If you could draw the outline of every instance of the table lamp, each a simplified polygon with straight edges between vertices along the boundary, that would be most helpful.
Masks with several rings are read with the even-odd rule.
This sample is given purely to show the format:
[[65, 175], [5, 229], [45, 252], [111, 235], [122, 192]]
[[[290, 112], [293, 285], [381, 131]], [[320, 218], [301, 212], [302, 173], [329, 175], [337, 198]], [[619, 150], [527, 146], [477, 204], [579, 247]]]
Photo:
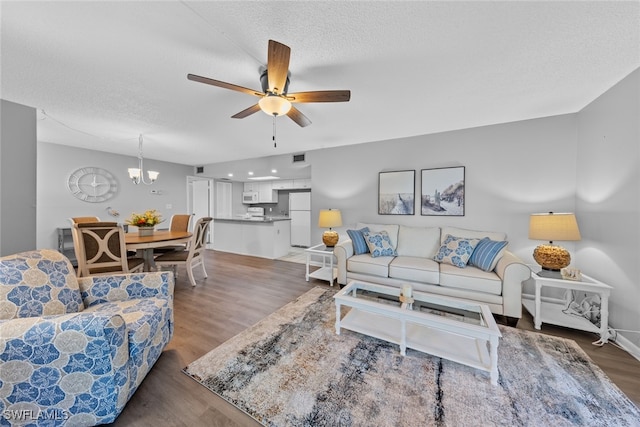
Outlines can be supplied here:
[[332, 227], [337, 227], [342, 226], [341, 214], [340, 210], [334, 209], [322, 209], [319, 214], [318, 227], [323, 228], [329, 228], [329, 230], [325, 231], [322, 236], [323, 243], [328, 247], [332, 247], [336, 245], [339, 239], [339, 236], [337, 232], [331, 230]]
[[529, 239], [536, 240], [545, 240], [549, 241], [549, 245], [544, 244], [536, 247], [533, 253], [534, 260], [545, 270], [557, 271], [569, 265], [571, 260], [569, 252], [561, 246], [553, 245], [553, 241], [579, 241], [581, 237], [574, 213], [550, 213], [535, 213], [530, 215], [529, 235]]

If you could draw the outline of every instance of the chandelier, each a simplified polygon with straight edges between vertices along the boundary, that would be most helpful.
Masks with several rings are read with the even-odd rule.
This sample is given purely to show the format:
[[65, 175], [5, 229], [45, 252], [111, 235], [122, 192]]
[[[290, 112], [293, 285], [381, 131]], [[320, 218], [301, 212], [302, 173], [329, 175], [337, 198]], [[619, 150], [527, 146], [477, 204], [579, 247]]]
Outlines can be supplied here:
[[138, 184], [142, 183], [146, 185], [152, 185], [159, 176], [159, 172], [153, 171], [147, 171], [148, 177], [150, 182], [145, 181], [144, 177], [143, 158], [142, 145], [143, 147], [143, 138], [141, 133], [139, 136], [138, 161], [138, 168], [128, 168], [129, 176], [134, 184]]

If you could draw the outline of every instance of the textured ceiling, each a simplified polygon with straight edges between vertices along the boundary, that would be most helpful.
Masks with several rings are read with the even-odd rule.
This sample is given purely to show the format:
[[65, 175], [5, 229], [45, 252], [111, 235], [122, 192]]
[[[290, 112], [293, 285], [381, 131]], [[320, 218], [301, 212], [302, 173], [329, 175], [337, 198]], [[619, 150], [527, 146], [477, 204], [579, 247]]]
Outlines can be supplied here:
[[[0, 97], [38, 108], [38, 140], [136, 156], [138, 134], [144, 134], [144, 157], [192, 165], [260, 157], [487, 125], [577, 112], [640, 65], [640, 3], [636, 1], [448, 2], [268, 2], [146, 1], [132, 2], [1, 2]], [[266, 65], [267, 44], [270, 38], [292, 47], [290, 92], [338, 89], [351, 89], [350, 103], [297, 104], [313, 124], [303, 129], [286, 117], [277, 118], [277, 149], [272, 146], [272, 118], [260, 112], [241, 120], [229, 117], [255, 103], [256, 97], [190, 81], [185, 76], [192, 73], [260, 90], [259, 68]]]

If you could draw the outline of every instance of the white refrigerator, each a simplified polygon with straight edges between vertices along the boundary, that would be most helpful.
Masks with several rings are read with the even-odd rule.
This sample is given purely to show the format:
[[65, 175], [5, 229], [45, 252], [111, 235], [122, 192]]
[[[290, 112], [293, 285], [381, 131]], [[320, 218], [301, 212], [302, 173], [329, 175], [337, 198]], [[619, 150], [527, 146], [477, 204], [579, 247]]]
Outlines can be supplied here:
[[310, 247], [311, 204], [311, 192], [293, 192], [289, 194], [289, 215], [291, 219], [291, 246]]

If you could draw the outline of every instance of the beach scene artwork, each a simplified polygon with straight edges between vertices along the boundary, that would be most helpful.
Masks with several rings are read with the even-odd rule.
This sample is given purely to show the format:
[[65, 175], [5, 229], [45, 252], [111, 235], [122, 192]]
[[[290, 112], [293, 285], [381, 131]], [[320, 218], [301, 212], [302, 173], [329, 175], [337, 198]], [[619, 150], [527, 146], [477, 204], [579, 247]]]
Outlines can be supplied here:
[[415, 215], [415, 170], [404, 171], [379, 172], [379, 207], [378, 214], [383, 215]]
[[451, 167], [449, 168], [425, 169], [421, 170], [421, 215], [463, 216], [465, 211], [465, 167]]

